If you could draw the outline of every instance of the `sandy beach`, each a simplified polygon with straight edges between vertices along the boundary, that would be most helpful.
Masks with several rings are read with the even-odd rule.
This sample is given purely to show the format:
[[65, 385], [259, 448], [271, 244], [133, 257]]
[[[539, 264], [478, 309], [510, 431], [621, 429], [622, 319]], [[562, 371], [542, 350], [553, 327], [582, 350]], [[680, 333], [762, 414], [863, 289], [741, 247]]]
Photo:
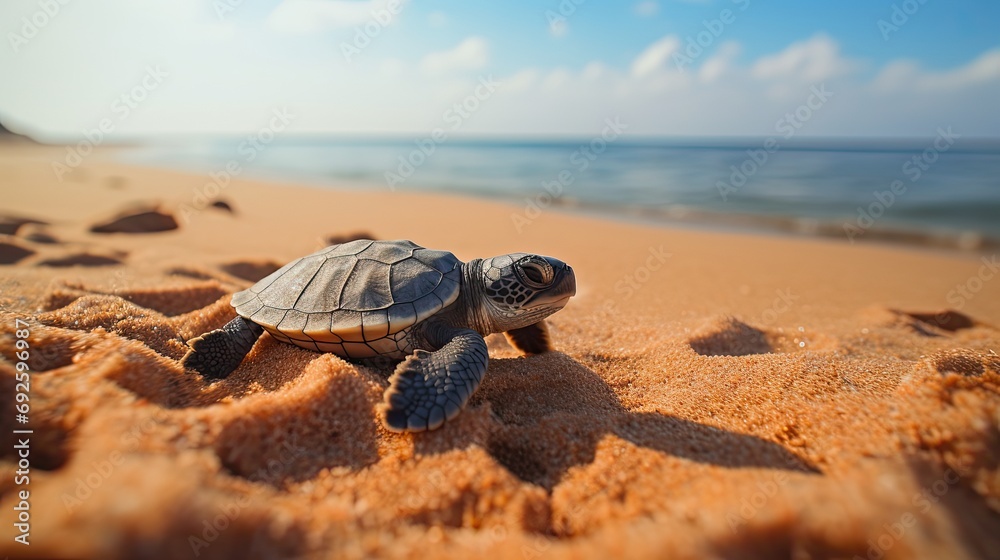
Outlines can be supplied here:
[[[59, 180], [51, 165], [66, 149], [13, 143], [0, 147], [4, 234], [0, 242], [0, 459], [0, 556], [40, 558], [661, 558], [997, 558], [1000, 547], [1000, 256], [830, 240], [646, 226], [553, 210], [528, 215], [523, 206], [440, 195], [275, 185], [226, 174], [210, 177], [122, 165], [100, 150]], [[548, 319], [556, 352], [524, 358], [499, 335], [490, 336], [490, 371], [465, 411], [438, 431], [414, 435], [389, 433], [375, 416], [392, 369], [363, 366], [263, 338], [229, 378], [211, 384], [180, 366], [186, 341], [235, 317], [229, 297], [294, 258], [357, 236], [411, 240], [422, 246], [453, 251], [462, 260], [520, 251], [551, 255], [574, 266], [579, 290], [566, 308]], [[30, 421], [16, 425], [18, 340], [30, 346]], [[19, 491], [30, 489], [30, 546], [15, 543]], [[30, 433], [30, 486], [15, 482], [21, 428]]]

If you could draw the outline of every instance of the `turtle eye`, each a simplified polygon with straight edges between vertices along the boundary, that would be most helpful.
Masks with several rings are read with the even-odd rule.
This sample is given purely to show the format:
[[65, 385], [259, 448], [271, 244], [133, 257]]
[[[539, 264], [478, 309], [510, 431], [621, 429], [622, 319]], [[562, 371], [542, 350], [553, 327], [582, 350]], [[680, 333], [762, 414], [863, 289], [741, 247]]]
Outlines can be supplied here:
[[553, 276], [553, 271], [547, 262], [530, 259], [520, 263], [519, 269], [523, 280], [530, 286], [538, 288], [542, 288], [546, 287], [551, 283]]

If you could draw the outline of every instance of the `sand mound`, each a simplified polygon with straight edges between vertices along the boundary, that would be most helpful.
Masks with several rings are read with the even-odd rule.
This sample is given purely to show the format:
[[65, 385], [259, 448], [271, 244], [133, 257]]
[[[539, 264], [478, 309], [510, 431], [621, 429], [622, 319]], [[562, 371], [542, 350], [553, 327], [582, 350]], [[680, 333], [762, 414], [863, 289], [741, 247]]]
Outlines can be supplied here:
[[[22, 164], [36, 200], [11, 207], [19, 213], [47, 205], [55, 234], [73, 250], [26, 260], [87, 254], [117, 256], [117, 266], [6, 266], [0, 283], [0, 467], [14, 473], [17, 319], [30, 323], [32, 546], [14, 549], [11, 498], [20, 488], [9, 475], [0, 479], [0, 557], [165, 558], [752, 558], [995, 558], [1000, 546], [1000, 350], [1000, 282], [993, 280], [958, 304], [948, 292], [979, 273], [978, 258], [810, 241], [638, 227], [552, 212], [542, 213], [523, 236], [510, 235], [511, 207], [425, 195], [314, 191], [235, 180], [226, 192], [240, 208], [239, 217], [208, 213], [168, 236], [90, 235], [74, 216], [124, 203], [103, 181], [115, 175], [166, 201], [182, 184], [201, 185], [203, 178], [89, 165], [69, 192], [44, 164]], [[555, 255], [574, 265], [580, 283], [577, 296], [548, 322], [556, 352], [522, 358], [500, 335], [489, 337], [490, 369], [466, 410], [438, 431], [414, 435], [390, 434], [376, 417], [392, 366], [352, 363], [278, 342], [265, 333], [232, 376], [210, 383], [179, 365], [189, 340], [234, 318], [229, 295], [282, 263], [315, 250], [337, 205], [351, 208], [339, 226], [369, 238], [368, 225], [471, 259], [520, 249]], [[450, 210], [446, 224], [421, 218], [445, 206]], [[244, 276], [220, 269], [219, 263], [244, 264]], [[614, 238], [616, 251], [593, 251]], [[507, 232], [458, 236], [454, 232]]]
[[[47, 352], [34, 357], [37, 437], [47, 449], [39, 458], [38, 504], [51, 503], [52, 516], [36, 521], [38, 534], [59, 530], [59, 541], [40, 539], [42, 554], [71, 550], [84, 556], [131, 557], [150, 539], [164, 542], [158, 549], [217, 557], [263, 550], [347, 552], [341, 547], [392, 530], [396, 545], [454, 538], [460, 551], [478, 545], [501, 555], [524, 549], [561, 556], [577, 549], [614, 551], [625, 543], [615, 531], [641, 531], [645, 519], [662, 528], [641, 533], [651, 556], [661, 547], [767, 556], [805, 549], [817, 556], [867, 554], [866, 532], [850, 532], [834, 519], [875, 526], [909, 512], [919, 527], [934, 527], [952, 515], [997, 516], [988, 504], [999, 495], [997, 453], [988, 450], [1000, 433], [1000, 359], [978, 348], [952, 348], [945, 342], [922, 362], [884, 370], [889, 362], [857, 357], [847, 362], [832, 355], [775, 353], [777, 334], [725, 317], [711, 321], [690, 337], [664, 340], [663, 350], [635, 358], [583, 356], [557, 352], [531, 357], [493, 357], [487, 378], [460, 419], [435, 432], [415, 436], [386, 433], [374, 414], [390, 373], [276, 342], [266, 334], [232, 377], [211, 384], [179, 368], [186, 338], [224, 323], [232, 315], [227, 296], [216, 281], [186, 281], [174, 287], [120, 290], [112, 295], [84, 285], [66, 285], [47, 294], [51, 311], [39, 315], [32, 337]], [[143, 511], [158, 512], [155, 523], [145, 513], [117, 514], [118, 502], [131, 487], [142, 488]], [[953, 510], [914, 508], [912, 497], [937, 485]], [[905, 557], [924, 544], [931, 550], [953, 550], [946, 540], [892, 542], [895, 557]], [[664, 384], [661, 370], [692, 369], [713, 383]], [[989, 524], [972, 530], [973, 546], [990, 547]], [[892, 491], [869, 485], [874, 473], [894, 478]], [[937, 341], [896, 324], [893, 336]], [[0, 330], [0, 351], [11, 351], [12, 331]], [[831, 517], [806, 513], [819, 500]], [[97, 541], [89, 535], [112, 532], [117, 539]], [[978, 337], [992, 333], [972, 326]]]

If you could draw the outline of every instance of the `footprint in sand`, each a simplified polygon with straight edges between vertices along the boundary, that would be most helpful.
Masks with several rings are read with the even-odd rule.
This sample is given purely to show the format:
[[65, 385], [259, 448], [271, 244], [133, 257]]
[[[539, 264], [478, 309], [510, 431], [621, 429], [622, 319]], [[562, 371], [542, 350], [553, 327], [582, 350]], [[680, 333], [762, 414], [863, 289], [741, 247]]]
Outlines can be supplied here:
[[162, 211], [156, 206], [146, 206], [144, 207], [133, 207], [129, 210], [125, 210], [108, 220], [94, 225], [89, 230], [94, 233], [148, 233], [168, 231], [178, 229], [178, 224], [173, 215]]
[[924, 313], [908, 312], [896, 310], [891, 310], [892, 312], [904, 317], [908, 317], [927, 325], [949, 332], [956, 332], [963, 329], [971, 328], [977, 325], [976, 321], [966, 315], [953, 310], [946, 310], [935, 313]]
[[985, 325], [969, 316], [954, 310], [948, 309], [936, 312], [912, 312], [879, 306], [874, 306], [864, 310], [861, 315], [865, 322], [871, 325], [894, 328], [904, 328], [912, 331], [922, 336], [935, 338], [948, 336], [959, 331]]
[[810, 350], [829, 350], [837, 346], [835, 339], [821, 333], [807, 331], [801, 327], [796, 331], [791, 331], [757, 328], [732, 317], [723, 317], [714, 320], [704, 327], [698, 330], [688, 342], [691, 348], [697, 353], [704, 356], [743, 356], [772, 353], [786, 353]]
[[0, 215], [0, 234], [12, 235], [16, 235], [19, 230], [25, 225], [29, 224], [48, 225], [48, 223], [40, 220], [29, 218], [7, 215]]
[[12, 239], [0, 241], [0, 264], [5, 265], [15, 264], [27, 257], [36, 254], [34, 250], [24, 247]]
[[970, 349], [961, 348], [939, 351], [927, 358], [936, 371], [942, 374], [955, 373], [969, 377], [980, 376], [988, 370], [1000, 373], [1000, 356], [993, 354], [984, 354]]
[[164, 272], [168, 275], [184, 277], [199, 280], [218, 280], [220, 277], [210, 271], [195, 267], [183, 266], [171, 267]]
[[51, 258], [38, 262], [38, 266], [56, 267], [57, 268], [77, 266], [93, 267], [106, 266], [111, 266], [123, 264], [123, 254], [113, 255], [101, 255], [84, 252], [68, 255], [63, 257]]
[[224, 264], [220, 266], [221, 270], [235, 277], [252, 282], [258, 281], [279, 269], [283, 265], [270, 260], [244, 260]]
[[91, 295], [108, 296], [119, 298], [143, 308], [155, 311], [167, 317], [174, 317], [209, 307], [230, 293], [217, 281], [211, 280], [204, 282], [191, 283], [178, 286], [147, 288], [119, 289], [107, 290], [109, 289], [71, 283], [52, 291], [43, 307], [47, 312], [68, 306], [79, 298]]
[[18, 230], [17, 237], [36, 243], [45, 244], [56, 244], [61, 243], [59, 239], [49, 233], [45, 225], [32, 223], [33, 224], [26, 224]]
[[714, 322], [706, 328], [701, 329], [697, 335], [688, 342], [691, 348], [700, 355], [709, 356], [742, 356], [771, 353], [773, 349], [766, 333], [734, 318], [728, 317]]

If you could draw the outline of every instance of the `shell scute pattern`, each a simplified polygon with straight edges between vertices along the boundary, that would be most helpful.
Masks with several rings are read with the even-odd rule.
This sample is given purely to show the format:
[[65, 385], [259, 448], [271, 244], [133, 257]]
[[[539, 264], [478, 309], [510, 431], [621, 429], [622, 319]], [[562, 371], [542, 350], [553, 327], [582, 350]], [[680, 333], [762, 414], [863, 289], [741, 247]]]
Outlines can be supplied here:
[[328, 258], [319, 270], [313, 280], [306, 288], [296, 304], [296, 308], [302, 311], [312, 313], [326, 313], [341, 306], [341, 295], [344, 291], [344, 287], [357, 261], [353, 254], [337, 258]]
[[287, 270], [279, 277], [270, 282], [268, 286], [280, 285], [282, 289], [269, 289], [265, 288], [257, 294], [265, 306], [281, 309], [292, 309], [325, 260], [322, 256], [311, 256], [300, 259], [295, 266]]
[[263, 326], [273, 328], [282, 321], [288, 309], [279, 309], [265, 305], [262, 305], [258, 311], [253, 314], [250, 318], [254, 322]]
[[332, 333], [330, 329], [331, 321], [330, 313], [310, 313], [305, 327], [303, 331], [307, 336], [314, 340], [319, 340], [335, 342], [339, 342], [343, 339]]
[[437, 270], [442, 273], [446, 273], [451, 271], [455, 268], [456, 258], [450, 253], [442, 251], [420, 248], [413, 251], [413, 257], [419, 261]]
[[388, 311], [384, 309], [374, 311], [366, 312], [362, 313], [363, 335], [366, 340], [375, 340], [386, 337], [389, 333]]
[[324, 254], [329, 258], [348, 255], [355, 256], [375, 243], [374, 241], [361, 239], [338, 245], [331, 246], [319, 252]]
[[308, 318], [308, 314], [302, 312], [295, 309], [289, 309], [282, 321], [277, 325], [277, 329], [287, 333], [303, 333], [307, 323]]
[[397, 303], [388, 309], [389, 332], [393, 333], [397, 333], [403, 329], [399, 325], [411, 325], [416, 322], [417, 314], [415, 309], [412, 303]]
[[240, 315], [262, 326], [277, 339], [311, 349], [334, 353], [351, 358], [364, 358], [386, 353], [406, 353], [413, 350], [404, 330], [433, 315], [457, 299], [460, 285], [461, 262], [450, 253], [424, 249], [409, 241], [387, 242], [358, 240], [330, 247], [292, 262], [232, 298], [232, 304]]
[[391, 289], [394, 300], [398, 303], [414, 302], [424, 295], [434, 290], [439, 284], [443, 276], [441, 272], [416, 259], [412, 259], [393, 264], [389, 277]]
[[369, 259], [358, 259], [342, 291], [340, 303], [341, 308], [359, 311], [367, 311], [384, 308], [393, 303], [389, 279], [391, 265]]
[[393, 264], [408, 259], [413, 256], [414, 250], [420, 248], [415, 244], [408, 241], [389, 244], [372, 244], [357, 254], [357, 258], [362, 259], [370, 259], [389, 264]]

